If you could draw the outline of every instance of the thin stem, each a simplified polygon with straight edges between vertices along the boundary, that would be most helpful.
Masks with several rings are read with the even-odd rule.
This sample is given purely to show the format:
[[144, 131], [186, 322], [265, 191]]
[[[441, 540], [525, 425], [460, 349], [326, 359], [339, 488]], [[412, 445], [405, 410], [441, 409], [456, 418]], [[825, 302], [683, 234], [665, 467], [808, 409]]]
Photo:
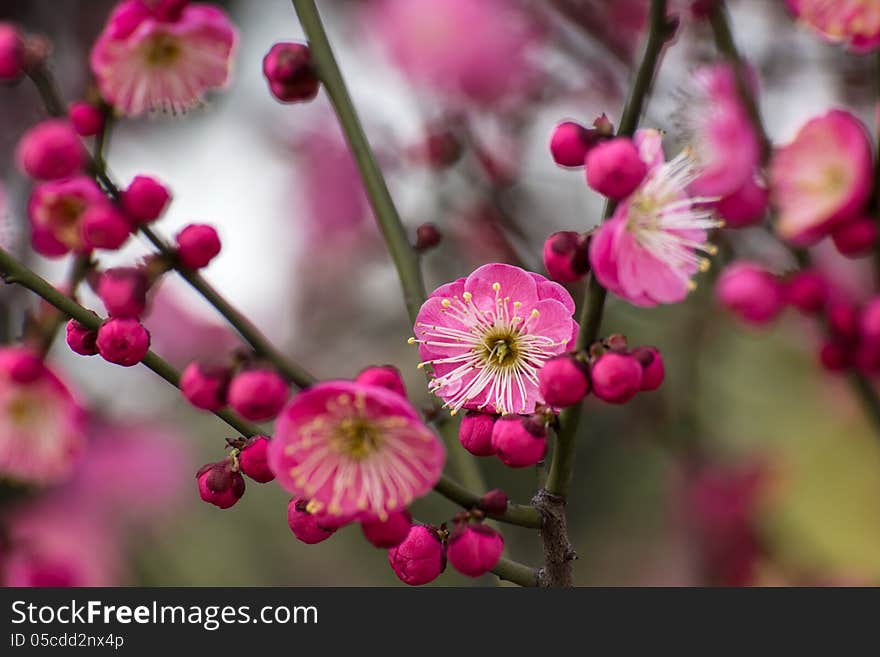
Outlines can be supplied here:
[[501, 579], [509, 581], [524, 587], [534, 587], [538, 585], [538, 577], [535, 569], [524, 564], [502, 557], [491, 571]]
[[293, 0], [293, 5], [308, 40], [312, 58], [319, 76], [329, 96], [349, 145], [363, 181], [369, 201], [397, 270], [409, 318], [413, 323], [426, 296], [424, 284], [418, 258], [412, 248], [383, 176], [378, 166], [334, 56], [314, 0]]
[[[647, 39], [643, 57], [633, 82], [629, 96], [622, 113], [617, 132], [618, 136], [632, 136], [635, 132], [653, 81], [664, 45], [672, 37], [672, 29], [666, 15], [666, 0], [652, 0], [650, 8]], [[581, 405], [576, 405], [565, 410], [560, 416], [560, 426], [545, 488], [550, 494], [564, 498], [567, 494], [574, 464], [575, 440], [582, 411]], [[599, 336], [607, 292], [595, 277], [591, 275], [586, 291], [580, 317], [580, 328], [576, 345], [577, 350], [587, 349]], [[603, 215], [603, 222], [614, 213], [615, 203], [607, 201]]]
[[[92, 330], [98, 330], [103, 322], [100, 317], [64, 294], [1, 248], [0, 249], [0, 272], [7, 283], [16, 283], [32, 291], [66, 315]], [[175, 387], [179, 387], [180, 373], [166, 361], [154, 353], [150, 351], [142, 361], [144, 365]], [[246, 421], [229, 411], [220, 411], [215, 414], [242, 435], [249, 436], [261, 433], [260, 428]]]
[[[472, 509], [479, 507], [480, 497], [450, 478], [443, 476], [435, 486], [434, 490], [453, 502], [466, 509]], [[491, 518], [507, 523], [529, 528], [540, 528], [542, 524], [542, 517], [533, 507], [511, 503], [504, 514], [488, 514]]]

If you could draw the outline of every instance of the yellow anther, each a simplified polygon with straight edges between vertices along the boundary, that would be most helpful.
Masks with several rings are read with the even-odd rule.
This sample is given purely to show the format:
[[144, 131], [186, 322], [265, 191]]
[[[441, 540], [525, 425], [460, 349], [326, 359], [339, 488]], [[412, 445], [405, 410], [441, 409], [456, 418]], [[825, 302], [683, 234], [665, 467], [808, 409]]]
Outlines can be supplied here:
[[495, 281], [492, 285], [492, 289], [496, 292], [500, 291], [501, 287], [500, 283], [496, 282]]
[[472, 293], [465, 291], [462, 296], [465, 301], [470, 301], [472, 298]]
[[699, 264], [699, 269], [701, 272], [705, 272], [709, 270], [711, 266], [711, 262], [706, 258], [701, 258]]
[[692, 280], [688, 281], [688, 289], [691, 293], [697, 289], [697, 283]]
[[533, 309], [531, 312], [531, 316], [534, 318], [537, 318], [540, 314], [540, 313], [537, 309]]
[[407, 339], [407, 343], [410, 345], [412, 345], [416, 343], [416, 338], [412, 337], [411, 337]]
[[513, 304], [514, 308], [519, 308], [522, 306], [522, 302], [518, 301], [514, 301]]
[[441, 302], [441, 306], [446, 307], [450, 307], [451, 305], [451, 300], [446, 298], [444, 298]]
[[453, 409], [451, 410], [450, 411], [450, 415], [453, 416], [457, 415], [458, 413], [458, 409]]
[[709, 243], [706, 247], [706, 252], [710, 255], [717, 255], [718, 251], [718, 250], [717, 246], [710, 244]]
[[421, 362], [417, 364], [417, 369], [423, 369], [425, 365], [426, 364]]
[[311, 514], [317, 513], [321, 511], [323, 507], [323, 505], [320, 501], [316, 500], [310, 500], [306, 506], [306, 511]]

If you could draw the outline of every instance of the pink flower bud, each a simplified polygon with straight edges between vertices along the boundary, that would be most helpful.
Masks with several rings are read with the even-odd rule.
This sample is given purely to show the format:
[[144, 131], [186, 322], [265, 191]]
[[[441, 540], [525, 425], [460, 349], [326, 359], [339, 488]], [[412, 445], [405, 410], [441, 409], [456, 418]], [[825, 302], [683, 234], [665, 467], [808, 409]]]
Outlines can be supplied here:
[[853, 258], [869, 254], [877, 242], [878, 232], [876, 221], [869, 217], [861, 217], [844, 224], [832, 234], [832, 240], [838, 252], [845, 256]]
[[651, 346], [640, 346], [633, 350], [631, 355], [637, 360], [642, 367], [641, 391], [652, 391], [658, 389], [663, 383], [665, 376], [665, 369], [662, 357], [658, 349]]
[[873, 375], [880, 372], [880, 343], [873, 341], [866, 341], [858, 344], [854, 354], [854, 363], [857, 370], [862, 373], [868, 375]]
[[90, 329], [75, 320], [71, 319], [66, 326], [66, 341], [71, 350], [78, 354], [86, 356], [96, 355], [99, 352], [96, 344], [97, 336], [97, 332]]
[[107, 270], [99, 275], [96, 287], [96, 292], [101, 299], [109, 315], [113, 317], [128, 317], [137, 318], [144, 312], [147, 301], [146, 297], [149, 284], [147, 272], [143, 268], [131, 267], [120, 267]]
[[409, 585], [422, 585], [430, 582], [437, 578], [443, 571], [446, 565], [446, 559], [444, 547], [436, 529], [420, 525], [412, 525], [406, 538], [398, 545], [390, 550], [388, 556], [390, 566], [400, 580]]
[[859, 334], [863, 340], [880, 344], [880, 297], [874, 297], [865, 304], [862, 310], [859, 320]]
[[817, 313], [824, 308], [828, 295], [828, 285], [823, 275], [813, 269], [796, 272], [787, 282], [785, 288], [785, 300], [800, 311], [807, 313]]
[[122, 192], [121, 205], [126, 214], [138, 224], [147, 224], [159, 218], [166, 208], [171, 198], [169, 190], [157, 180], [149, 176], [139, 175], [134, 177], [127, 189]]
[[405, 386], [401, 375], [398, 369], [392, 365], [384, 365], [382, 366], [374, 366], [366, 368], [359, 373], [356, 378], [356, 382], [385, 388], [405, 397], [407, 396]]
[[203, 224], [192, 224], [185, 227], [176, 237], [179, 258], [184, 267], [195, 270], [206, 267], [221, 251], [221, 243], [217, 231], [211, 226]]
[[750, 177], [741, 188], [720, 200], [716, 205], [717, 212], [725, 220], [725, 226], [729, 228], [742, 228], [760, 223], [766, 215], [769, 204], [770, 193], [767, 187], [759, 183], [754, 177]]
[[549, 275], [553, 280], [563, 283], [568, 283], [577, 281], [584, 277], [590, 270], [590, 265], [588, 252], [589, 242], [588, 238], [573, 231], [560, 231], [550, 235], [543, 245], [543, 263]]
[[462, 446], [470, 453], [476, 456], [492, 456], [495, 452], [492, 443], [492, 434], [496, 416], [476, 411], [468, 411], [462, 419], [459, 428], [459, 439]]
[[259, 483], [266, 483], [271, 481], [276, 477], [269, 467], [267, 459], [267, 450], [269, 443], [269, 439], [264, 436], [255, 436], [250, 438], [241, 451], [239, 455], [239, 461], [242, 472], [255, 481]]
[[244, 370], [235, 376], [229, 386], [228, 395], [228, 403], [239, 414], [246, 419], [254, 421], [262, 421], [275, 417], [284, 405], [288, 395], [288, 387], [283, 378], [273, 371], [262, 369]]
[[317, 544], [327, 539], [336, 531], [335, 527], [321, 525], [319, 516], [308, 512], [308, 500], [304, 498], [296, 498], [289, 501], [287, 518], [289, 527], [298, 540], [307, 544]]
[[95, 248], [113, 250], [120, 248], [127, 240], [132, 231], [132, 227], [126, 217], [113, 205], [109, 203], [97, 203], [89, 206], [83, 213], [81, 219], [81, 235], [84, 245], [88, 248]]
[[639, 151], [630, 138], [619, 137], [599, 144], [588, 152], [586, 159], [587, 181], [592, 189], [614, 200], [620, 200], [632, 193], [639, 185], [646, 175], [647, 167], [640, 157]]
[[826, 311], [828, 327], [834, 337], [847, 341], [856, 341], [860, 332], [860, 314], [858, 309], [854, 306], [842, 301], [836, 300], [829, 303]]
[[373, 545], [379, 548], [389, 549], [397, 546], [405, 540], [409, 534], [412, 523], [412, 517], [407, 510], [391, 513], [385, 521], [378, 520], [361, 522], [361, 528], [366, 539]]
[[109, 362], [127, 367], [140, 363], [149, 350], [150, 342], [150, 334], [136, 319], [128, 318], [111, 318], [104, 323], [98, 331], [96, 343], [100, 355]]
[[197, 362], [192, 362], [182, 372], [180, 380], [180, 388], [183, 395], [194, 407], [213, 412], [218, 411], [225, 407], [227, 402], [227, 391], [231, 377], [231, 373], [228, 368], [206, 366]]
[[493, 489], [484, 494], [480, 499], [478, 506], [484, 512], [490, 514], [502, 514], [506, 512], [508, 507], [509, 501], [508, 495], [503, 491], [499, 489]]
[[478, 577], [491, 571], [499, 561], [504, 548], [504, 540], [500, 533], [488, 526], [480, 524], [465, 525], [457, 526], [448, 542], [447, 549], [447, 557], [454, 568], [463, 574], [472, 577]]
[[550, 149], [553, 160], [558, 165], [565, 167], [583, 167], [588, 152], [595, 142], [589, 130], [580, 124], [572, 121], [565, 121], [555, 127], [550, 140]]
[[716, 285], [715, 294], [720, 305], [733, 313], [743, 321], [757, 325], [768, 323], [777, 317], [783, 308], [784, 303], [783, 288], [779, 280], [756, 263], [745, 261], [740, 261], [729, 266], [722, 272]]
[[840, 372], [849, 369], [853, 363], [853, 356], [852, 351], [847, 344], [835, 339], [830, 339], [823, 344], [819, 353], [819, 358], [822, 365], [826, 370], [833, 372]]
[[68, 111], [68, 116], [74, 129], [78, 135], [85, 137], [93, 136], [99, 133], [103, 126], [104, 120], [104, 116], [101, 110], [96, 106], [84, 101], [77, 101], [70, 104]]
[[439, 245], [442, 240], [442, 234], [436, 226], [432, 223], [426, 223], [419, 225], [416, 231], [416, 239], [414, 247], [418, 252], [423, 253], [434, 248]]
[[17, 160], [22, 171], [31, 177], [40, 180], [51, 180], [67, 177], [79, 171], [85, 163], [85, 151], [80, 139], [69, 122], [61, 119], [48, 119], [31, 128], [20, 140], [17, 149]]
[[439, 126], [429, 130], [422, 143], [412, 149], [414, 157], [434, 169], [441, 170], [451, 166], [459, 160], [463, 152], [462, 142], [454, 131], [443, 126]]
[[632, 399], [641, 389], [643, 370], [642, 366], [637, 359], [629, 355], [610, 352], [602, 355], [594, 362], [591, 368], [591, 377], [594, 394], [601, 400], [614, 404], [622, 404]]
[[506, 415], [495, 422], [492, 433], [492, 445], [498, 458], [509, 467], [525, 467], [537, 464], [544, 457], [547, 448], [546, 431], [543, 421], [535, 416]]
[[202, 466], [196, 476], [201, 499], [222, 509], [230, 508], [242, 497], [245, 491], [245, 483], [241, 474], [237, 471], [233, 471], [232, 466], [228, 459], [219, 462]]
[[269, 84], [271, 93], [277, 100], [287, 103], [307, 101], [313, 99], [317, 94], [320, 86], [320, 82], [314, 69], [310, 51], [307, 45], [301, 43], [281, 42], [273, 45], [263, 60], [263, 73]]
[[10, 82], [15, 80], [21, 75], [25, 57], [25, 49], [21, 36], [16, 28], [9, 23], [3, 22], [0, 26], [0, 82]]
[[548, 360], [538, 372], [539, 389], [545, 403], [560, 408], [571, 406], [580, 402], [590, 391], [589, 371], [585, 364], [570, 354], [564, 354]]
[[46, 375], [47, 369], [42, 359], [35, 353], [28, 349], [22, 348], [23, 349], [8, 350], [4, 355], [4, 359], [2, 365], [9, 378], [16, 383], [25, 385], [37, 382]]

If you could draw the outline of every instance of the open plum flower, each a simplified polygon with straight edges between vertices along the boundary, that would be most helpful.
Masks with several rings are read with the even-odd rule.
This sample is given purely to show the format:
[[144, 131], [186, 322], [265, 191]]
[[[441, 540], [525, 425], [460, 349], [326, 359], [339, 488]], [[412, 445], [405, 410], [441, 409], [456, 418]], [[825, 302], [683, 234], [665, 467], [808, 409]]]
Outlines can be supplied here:
[[429, 387], [455, 412], [462, 408], [501, 413], [532, 413], [541, 400], [537, 373], [547, 360], [567, 350], [577, 331], [577, 324], [572, 318], [574, 304], [569, 294], [563, 287], [540, 276], [507, 264], [488, 264], [477, 269], [469, 276], [437, 288], [422, 306], [416, 320], [412, 342], [418, 344], [423, 366], [430, 365], [434, 373]]
[[223, 11], [211, 5], [175, 3], [180, 9], [160, 11], [142, 0], [128, 0], [117, 6], [91, 51], [91, 67], [104, 99], [125, 115], [138, 116], [152, 110], [162, 110], [174, 113], [183, 112], [197, 105], [207, 90], [224, 86], [228, 81], [232, 57], [237, 40], [237, 31]]
[[771, 200], [778, 212], [776, 231], [784, 239], [798, 246], [812, 245], [828, 235], [838, 226], [860, 213], [870, 196], [873, 176], [871, 145], [864, 125], [850, 113], [842, 110], [832, 110], [823, 115], [812, 119], [802, 126], [792, 142], [775, 151], [770, 167]]
[[706, 270], [710, 263], [704, 254], [714, 255], [715, 247], [707, 242], [707, 231], [721, 225], [709, 204], [717, 199], [713, 197], [691, 197], [688, 190], [699, 174], [692, 153], [687, 149], [670, 161], [664, 162], [659, 133], [649, 130], [635, 135], [642, 157], [650, 169], [641, 185], [626, 199], [620, 203], [611, 218], [600, 226], [590, 242], [590, 259], [592, 270], [600, 283], [610, 291], [637, 306], [651, 306], [682, 301], [694, 287], [692, 278], [697, 272]]
[[787, 7], [797, 19], [831, 43], [841, 43], [854, 52], [866, 52], [874, 50], [880, 45], [880, 8], [875, 0], [786, 0]]
[[268, 448], [268, 461], [280, 484], [294, 495], [309, 499], [309, 513], [329, 515], [339, 523], [355, 520], [386, 520], [390, 513], [406, 508], [413, 500], [428, 493], [439, 479], [445, 460], [445, 450], [436, 435], [423, 424], [417, 412], [404, 397], [386, 388], [343, 380], [323, 382], [295, 396], [279, 417], [275, 434]]

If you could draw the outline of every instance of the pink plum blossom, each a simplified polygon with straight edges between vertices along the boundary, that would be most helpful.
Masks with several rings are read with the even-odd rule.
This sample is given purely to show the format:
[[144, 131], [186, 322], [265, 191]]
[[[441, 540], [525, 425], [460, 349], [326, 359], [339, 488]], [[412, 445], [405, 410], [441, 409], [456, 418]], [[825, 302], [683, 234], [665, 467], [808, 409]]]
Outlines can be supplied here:
[[228, 82], [233, 54], [237, 40], [237, 31], [224, 12], [212, 5], [195, 3], [186, 5], [179, 13], [155, 12], [142, 0], [127, 0], [116, 7], [92, 49], [90, 61], [92, 70], [104, 99], [125, 115], [138, 116], [152, 110], [180, 113], [198, 105], [208, 90], [222, 87]]
[[469, 276], [437, 288], [420, 309], [414, 328], [415, 337], [409, 341], [418, 344], [423, 366], [430, 365], [433, 371], [430, 387], [455, 413], [462, 408], [501, 413], [532, 413], [541, 400], [537, 371], [551, 358], [567, 350], [578, 325], [572, 318], [574, 306], [571, 296], [563, 287], [540, 276], [507, 264], [488, 264], [477, 269]]
[[386, 520], [391, 513], [405, 508], [415, 499], [426, 494], [439, 479], [445, 459], [444, 449], [437, 436], [423, 424], [417, 412], [405, 398], [386, 388], [342, 380], [322, 382], [300, 393], [290, 401], [279, 417], [273, 439], [269, 442], [268, 461], [281, 486], [295, 495], [309, 498], [310, 512], [337, 518], [364, 520]]
[[85, 413], [61, 379], [28, 350], [20, 347], [5, 347], [0, 350], [0, 478], [35, 484], [53, 484], [67, 478], [84, 447], [85, 441], [84, 427]]
[[715, 247], [707, 242], [707, 230], [722, 225], [707, 203], [715, 199], [689, 196], [687, 191], [699, 173], [692, 155], [687, 150], [665, 163], [657, 131], [643, 131], [635, 136], [642, 156], [650, 170], [641, 185], [619, 205], [610, 219], [602, 224], [592, 237], [590, 244], [590, 261], [592, 269], [599, 282], [611, 292], [638, 306], [681, 302], [695, 285], [691, 279], [696, 272], [706, 270], [710, 263], [702, 254], [715, 254]]
[[776, 231], [781, 237], [798, 246], [813, 244], [830, 233], [840, 224], [856, 216], [863, 208], [870, 195], [873, 175], [871, 147], [866, 129], [856, 117], [844, 110], [832, 110], [823, 115], [812, 119], [802, 126], [792, 142], [780, 148], [774, 153], [769, 170], [772, 202], [778, 213]]
[[874, 50], [880, 45], [880, 9], [875, 0], [786, 0], [786, 4], [797, 19], [831, 43], [841, 43], [854, 52], [866, 52]]

